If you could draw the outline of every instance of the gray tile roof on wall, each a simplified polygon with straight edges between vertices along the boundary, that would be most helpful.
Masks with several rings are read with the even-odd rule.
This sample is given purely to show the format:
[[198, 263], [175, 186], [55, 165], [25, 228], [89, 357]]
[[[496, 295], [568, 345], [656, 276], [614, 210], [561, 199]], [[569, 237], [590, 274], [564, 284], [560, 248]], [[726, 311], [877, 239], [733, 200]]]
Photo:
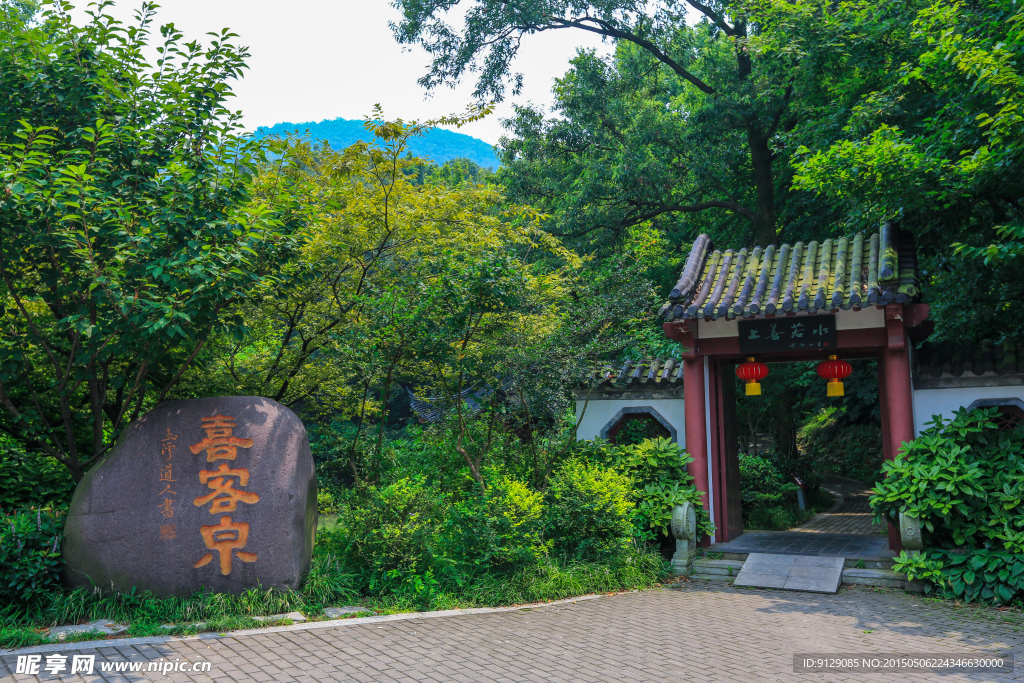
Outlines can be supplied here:
[[654, 359], [652, 360], [632, 361], [628, 360], [616, 365], [606, 364], [597, 367], [584, 377], [578, 386], [612, 389], [675, 389], [682, 386], [682, 363], [674, 359]]
[[992, 373], [999, 375], [1024, 374], [1024, 353], [1020, 343], [1014, 339], [997, 343], [989, 339], [977, 343], [967, 342], [951, 342], [925, 343], [912, 354], [912, 372], [915, 378], [927, 379], [946, 376], [959, 377], [966, 374], [981, 375]]

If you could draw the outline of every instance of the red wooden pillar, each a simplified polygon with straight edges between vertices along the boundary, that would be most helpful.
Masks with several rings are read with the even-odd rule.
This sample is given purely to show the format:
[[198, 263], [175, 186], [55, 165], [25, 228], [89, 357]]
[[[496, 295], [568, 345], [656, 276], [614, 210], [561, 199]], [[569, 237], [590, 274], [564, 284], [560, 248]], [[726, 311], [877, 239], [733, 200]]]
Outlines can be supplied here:
[[682, 347], [684, 394], [685, 432], [686, 450], [693, 460], [688, 466], [688, 472], [694, 479], [694, 486], [703, 493], [703, 507], [710, 513], [709, 497], [710, 493], [710, 483], [708, 473], [708, 437], [706, 425], [708, 407], [705, 400], [705, 376], [703, 358], [697, 354], [696, 330], [691, 321], [664, 322], [663, 329], [667, 337], [679, 343]]
[[[709, 498], [710, 484], [708, 476], [708, 464], [705, 391], [705, 374], [702, 360], [699, 356], [689, 360], [684, 357], [683, 367], [686, 450], [694, 460], [688, 465], [688, 472], [694, 479], [694, 484], [702, 493], [703, 506], [710, 514]], [[700, 543], [706, 546], [710, 539]]]
[[[884, 453], [887, 459], [893, 459], [898, 455], [903, 443], [914, 439], [914, 430], [912, 388], [909, 349], [901, 305], [889, 304], [885, 308], [887, 344], [881, 355], [880, 372], [882, 376], [880, 391], [881, 409], [885, 417], [883, 424]], [[898, 530], [890, 521], [889, 530], [890, 549], [897, 551], [902, 549]]]

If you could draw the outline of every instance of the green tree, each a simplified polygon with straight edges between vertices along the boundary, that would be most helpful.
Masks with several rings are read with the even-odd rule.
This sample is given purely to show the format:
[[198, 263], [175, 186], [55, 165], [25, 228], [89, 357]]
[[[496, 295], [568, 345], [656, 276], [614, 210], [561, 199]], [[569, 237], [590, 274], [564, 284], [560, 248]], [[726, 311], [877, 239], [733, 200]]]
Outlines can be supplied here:
[[[566, 284], [580, 260], [539, 227], [543, 217], [531, 209], [507, 203], [497, 186], [478, 183], [460, 173], [419, 175], [424, 161], [408, 154], [409, 139], [428, 131], [430, 124], [386, 122], [378, 110], [366, 124], [371, 141], [337, 151], [298, 139], [287, 140], [277, 163], [263, 166], [253, 182], [257, 198], [284, 208], [294, 244], [292, 256], [240, 307], [248, 333], [241, 337], [220, 334], [203, 353], [179, 389], [180, 396], [215, 392], [265, 395], [327, 422], [340, 415], [355, 421], [356, 431], [348, 451], [348, 468], [355, 479], [373, 478], [379, 473], [391, 395], [404, 383], [444, 396], [464, 437], [468, 418], [458, 397], [470, 386], [507, 384], [520, 348], [534, 348], [558, 325], [562, 301], [570, 295]], [[481, 454], [466, 452], [458, 436], [455, 445], [475, 480], [482, 485]]]
[[272, 209], [251, 200], [246, 188], [247, 172], [258, 158], [260, 148], [238, 135], [238, 114], [228, 110], [229, 82], [242, 74], [247, 53], [232, 43], [233, 34], [225, 30], [204, 45], [185, 41], [171, 23], [160, 27], [156, 62], [148, 62], [155, 6], [145, 4], [130, 27], [105, 14], [110, 2], [92, 6], [85, 26], [73, 25], [66, 2], [46, 5], [30, 26], [6, 6], [0, 16], [0, 89], [6, 94], [0, 103], [0, 348], [0, 428], [65, 464], [76, 480], [109, 449], [127, 423], [169, 392], [213, 333], [237, 330], [241, 322], [230, 309], [272, 271], [281, 248], [268, 246], [274, 225]]
[[[570, 29], [594, 33], [618, 42], [615, 64], [608, 65], [588, 54], [578, 57], [572, 72], [559, 84], [559, 105], [566, 120], [545, 126], [536, 111], [521, 110], [512, 130], [524, 140], [523, 146], [508, 145], [505, 162], [522, 157], [524, 166], [541, 157], [533, 138], [543, 137], [544, 154], [560, 162], [541, 181], [567, 171], [583, 215], [571, 217], [567, 229], [571, 234], [601, 228], [619, 229], [661, 216], [671, 217], [708, 211], [737, 217], [747, 224], [741, 235], [765, 244], [777, 241], [782, 209], [789, 198], [788, 140], [799, 124], [820, 118], [821, 84], [836, 78], [836, 70], [854, 75], [860, 89], [900, 58], [889, 39], [900, 30], [898, 22], [886, 21], [885, 13], [901, 13], [860, 3], [709, 2], [665, 0], [651, 4], [622, 0], [610, 2], [514, 2], [481, 0], [468, 7], [461, 32], [447, 23], [445, 12], [455, 3], [438, 0], [399, 0], [405, 19], [394, 28], [402, 43], [419, 43], [434, 57], [430, 72], [420, 80], [427, 88], [457, 81], [470, 71], [478, 74], [476, 97], [502, 99], [510, 79], [516, 92], [523, 77], [509, 72], [523, 37], [536, 32]], [[858, 37], [856, 52], [834, 51], [831, 45], [792, 40], [784, 44], [768, 37], [797, 20], [813, 23], [819, 35], [842, 29]], [[529, 189], [540, 196], [555, 197], [569, 185], [555, 180]], [[687, 25], [686, 10], [696, 11], [699, 23]]]
[[[795, 184], [840, 205], [847, 214], [898, 217], [917, 234], [925, 268], [932, 281], [934, 316], [941, 339], [976, 338], [982, 335], [1019, 334], [1023, 329], [1018, 311], [1024, 295], [1017, 269], [1024, 242], [1021, 197], [1024, 193], [1024, 74], [1020, 68], [1024, 51], [1024, 10], [1011, 0], [986, 0], [982, 2], [926, 3], [912, 8], [908, 18], [908, 55], [887, 78], [861, 93], [834, 121], [841, 128], [833, 140], [806, 141], [796, 158]], [[838, 80], [828, 90], [838, 94], [849, 86]]]

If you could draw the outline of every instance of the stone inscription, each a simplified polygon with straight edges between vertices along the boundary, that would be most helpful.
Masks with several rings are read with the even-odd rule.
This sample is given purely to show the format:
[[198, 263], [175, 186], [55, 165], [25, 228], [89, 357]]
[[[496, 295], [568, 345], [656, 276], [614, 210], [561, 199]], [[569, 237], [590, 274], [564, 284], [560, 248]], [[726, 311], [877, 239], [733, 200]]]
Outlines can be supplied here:
[[177, 492], [172, 489], [172, 485], [177, 481], [174, 477], [173, 458], [178, 437], [168, 428], [165, 434], [160, 441], [160, 447], [159, 474], [158, 483], [162, 489], [158, 495], [158, 508], [165, 522], [160, 526], [160, 537], [164, 540], [172, 540], [176, 538], [176, 526], [171, 520], [174, 516], [174, 505], [176, 500]]
[[[247, 545], [249, 536], [249, 523], [233, 520], [231, 516], [223, 513], [235, 512], [239, 503], [253, 505], [261, 499], [258, 494], [241, 488], [248, 484], [250, 476], [249, 469], [231, 466], [226, 462], [219, 462], [215, 470], [200, 470], [198, 479], [210, 489], [210, 493], [194, 498], [193, 505], [199, 507], [209, 506], [208, 513], [219, 517], [219, 523], [200, 526], [200, 533], [207, 549], [217, 552], [221, 574], [227, 576], [232, 572], [233, 556], [244, 562], [256, 562], [257, 554], [241, 550]], [[207, 463], [236, 460], [239, 448], [247, 449], [253, 447], [253, 439], [234, 437], [233, 428], [237, 426], [233, 416], [218, 415], [200, 418], [206, 438], [189, 448], [194, 455], [205, 451]], [[194, 565], [195, 569], [205, 566], [214, 560], [214, 553], [205, 553]]]

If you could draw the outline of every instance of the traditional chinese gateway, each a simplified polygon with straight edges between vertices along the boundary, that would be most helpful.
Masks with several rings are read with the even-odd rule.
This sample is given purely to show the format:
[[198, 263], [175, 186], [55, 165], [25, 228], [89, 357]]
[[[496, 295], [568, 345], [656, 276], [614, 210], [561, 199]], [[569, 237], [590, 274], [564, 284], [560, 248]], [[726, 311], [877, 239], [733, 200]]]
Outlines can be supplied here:
[[[661, 308], [665, 334], [682, 346], [682, 360], [656, 360], [604, 368], [576, 389], [579, 438], [613, 438], [626, 420], [642, 415], [659, 424], [694, 457], [689, 469], [697, 487], [705, 493], [705, 506], [716, 528], [714, 543], [730, 542], [742, 534], [734, 392], [736, 369], [753, 357], [760, 363], [839, 360], [826, 368], [837, 394], [844, 360], [877, 359], [883, 457], [893, 459], [902, 443], [915, 437], [934, 413], [948, 415], [961, 406], [998, 405], [1024, 416], [1024, 359], [1014, 343], [963, 348], [925, 344], [912, 363], [913, 344], [924, 340], [931, 331], [927, 304], [921, 303], [913, 235], [888, 223], [876, 234], [748, 249], [716, 249], [706, 234], [696, 239], [668, 302]], [[889, 547], [897, 551], [901, 542], [897, 528], [889, 528]]]

